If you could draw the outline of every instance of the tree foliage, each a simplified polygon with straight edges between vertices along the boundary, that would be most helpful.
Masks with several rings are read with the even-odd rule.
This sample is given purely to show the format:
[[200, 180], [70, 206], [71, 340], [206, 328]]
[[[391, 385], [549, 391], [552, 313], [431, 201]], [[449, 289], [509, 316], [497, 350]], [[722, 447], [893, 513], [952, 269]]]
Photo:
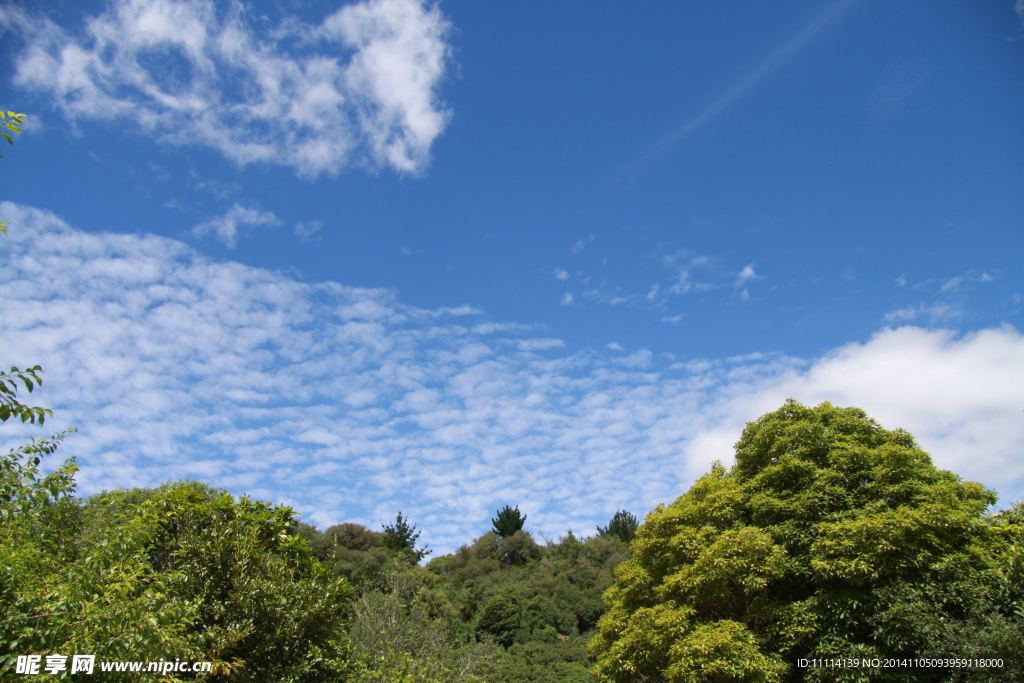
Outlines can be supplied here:
[[[9, 144], [13, 144], [13, 139], [11, 135], [5, 131], [9, 130], [21, 134], [21, 126], [24, 125], [27, 116], [24, 114], [20, 114], [10, 111], [0, 111], [0, 136], [7, 140]], [[5, 227], [8, 223], [0, 223], [0, 233], [7, 234]], [[0, 153], [0, 157], [2, 157], [3, 153]]]
[[291, 509], [233, 496], [194, 482], [182, 482], [153, 489], [108, 492], [83, 501], [67, 499], [39, 503], [33, 516], [15, 518], [3, 526], [5, 544], [0, 553], [3, 568], [0, 636], [9, 652], [19, 654], [69, 652], [96, 654], [98, 660], [187, 659], [212, 662], [216, 681], [318, 681], [344, 674], [348, 668], [343, 629], [354, 594], [343, 580], [331, 578], [300, 538], [288, 531], [294, 520]]
[[488, 676], [489, 683], [593, 683], [594, 678], [585, 645], [604, 609], [600, 594], [613, 582], [612, 569], [628, 555], [628, 547], [614, 536], [597, 536], [581, 540], [570, 533], [544, 545], [536, 544], [528, 533], [521, 530], [504, 539], [492, 530], [452, 554], [432, 559], [426, 569], [437, 578], [437, 588], [455, 616], [455, 629], [460, 639], [470, 642], [478, 640], [500, 644], [503, 655]]
[[445, 609], [446, 601], [435, 591], [436, 578], [421, 567], [406, 564], [390, 567], [377, 589], [364, 592], [354, 607], [355, 616], [350, 631], [353, 648], [355, 674], [348, 680], [353, 683], [483, 683], [490, 680], [488, 673], [501, 655], [495, 647], [480, 643], [459, 643], [453, 636], [453, 615]]
[[383, 543], [389, 550], [405, 554], [416, 564], [432, 552], [427, 546], [415, 547], [421, 532], [408, 522], [399, 510], [395, 523], [384, 525], [382, 537]]
[[13, 417], [24, 423], [37, 424], [43, 424], [46, 416], [52, 416], [52, 411], [46, 408], [25, 406], [17, 398], [19, 380], [29, 392], [42, 385], [41, 375], [44, 369], [37, 365], [23, 371], [13, 366], [9, 372], [0, 372], [0, 421], [6, 422]]
[[[5, 131], [9, 130], [18, 133], [22, 132], [21, 127], [25, 122], [27, 115], [16, 113], [12, 111], [0, 111], [0, 134], [9, 144], [13, 144], [13, 139], [11, 135]], [[4, 156], [0, 153], [0, 157]]]
[[[996, 498], [989, 490], [936, 468], [907, 432], [885, 430], [860, 410], [823, 404], [813, 409], [792, 401], [748, 425], [736, 447], [736, 462], [730, 471], [718, 463], [673, 505], [657, 507], [638, 530], [631, 559], [618, 566], [615, 585], [605, 594], [608, 609], [590, 646], [598, 659], [597, 672], [603, 681], [774, 681], [899, 680], [989, 680], [987, 670], [856, 668], [800, 668], [799, 659], [922, 657], [1003, 658], [1005, 667], [991, 681], [1021, 678], [1024, 633], [1017, 606], [1021, 587], [1011, 576], [1015, 566], [1007, 557], [1021, 528], [1011, 521], [998, 533], [983, 514]], [[1003, 566], [1005, 577], [992, 569]]]
[[514, 509], [507, 505], [497, 511], [497, 516], [491, 520], [494, 532], [501, 538], [506, 538], [523, 529], [527, 516], [522, 514], [517, 505]]
[[609, 523], [607, 527], [597, 527], [598, 533], [603, 536], [613, 536], [618, 538], [628, 544], [633, 540], [638, 524], [637, 518], [630, 512], [623, 510], [618, 510]]

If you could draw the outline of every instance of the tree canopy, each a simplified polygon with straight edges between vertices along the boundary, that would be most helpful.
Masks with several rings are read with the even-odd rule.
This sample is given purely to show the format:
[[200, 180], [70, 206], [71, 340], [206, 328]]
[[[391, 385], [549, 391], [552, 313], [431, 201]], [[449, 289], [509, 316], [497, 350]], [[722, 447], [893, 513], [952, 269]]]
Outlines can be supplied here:
[[[995, 501], [993, 492], [935, 467], [908, 432], [884, 429], [858, 408], [838, 408], [826, 403], [812, 409], [790, 400], [782, 408], [748, 424], [736, 446], [734, 466], [728, 470], [718, 463], [673, 504], [656, 508], [637, 531], [632, 558], [618, 566], [615, 584], [604, 595], [608, 608], [591, 643], [600, 680], [613, 682], [907, 680], [1022, 680], [1024, 675], [1022, 618], [1019, 548], [1023, 527], [1011, 516], [996, 523], [984, 514]], [[1003, 668], [982, 669], [858, 667], [854, 669], [800, 666], [801, 660], [936, 658], [1002, 658]]]
[[514, 509], [506, 504], [503, 508], [497, 511], [497, 516], [492, 519], [493, 530], [499, 537], [504, 538], [510, 537], [519, 531], [523, 529], [527, 516], [522, 514], [517, 505]]
[[416, 564], [432, 551], [427, 546], [417, 547], [416, 544], [421, 532], [404, 517], [399, 510], [395, 523], [383, 525], [383, 532], [382, 536], [383, 544], [390, 550], [404, 553]]
[[607, 527], [597, 526], [598, 533], [603, 536], [613, 536], [621, 540], [626, 543], [630, 543], [633, 540], [638, 524], [637, 518], [630, 512], [623, 510], [618, 510], [609, 523]]

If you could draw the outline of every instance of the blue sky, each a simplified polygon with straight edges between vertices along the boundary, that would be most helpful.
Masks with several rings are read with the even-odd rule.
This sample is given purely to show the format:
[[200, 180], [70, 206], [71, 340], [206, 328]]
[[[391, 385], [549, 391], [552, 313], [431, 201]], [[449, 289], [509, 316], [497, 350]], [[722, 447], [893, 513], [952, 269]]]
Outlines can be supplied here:
[[[415, 0], [232, 3], [197, 0], [8, 3], [0, 11], [3, 107], [31, 115], [24, 135], [4, 150], [2, 219], [11, 223], [0, 287], [6, 364], [45, 366], [43, 401], [55, 408], [54, 428], [80, 426], [63, 453], [80, 458], [82, 493], [188, 477], [291, 505], [319, 527], [350, 520], [377, 526], [402, 509], [440, 552], [485, 532], [495, 508], [519, 504], [534, 534], [588, 533], [622, 507], [640, 515], [682, 493], [715, 459], [727, 459], [743, 425], [789, 398], [861, 406], [887, 427], [911, 430], [939, 465], [998, 490], [1004, 503], [1024, 498], [1024, 339], [1020, 334], [1024, 289], [1024, 4], [1008, 0], [796, 1], [782, 7], [755, 3], [420, 3]], [[39, 432], [7, 426], [10, 443]]]

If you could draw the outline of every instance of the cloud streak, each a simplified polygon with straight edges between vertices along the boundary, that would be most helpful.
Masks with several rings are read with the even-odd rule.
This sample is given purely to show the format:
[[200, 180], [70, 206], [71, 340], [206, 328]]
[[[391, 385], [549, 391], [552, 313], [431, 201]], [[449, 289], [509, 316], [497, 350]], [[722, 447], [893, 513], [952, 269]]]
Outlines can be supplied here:
[[105, 12], [89, 19], [81, 35], [71, 35], [46, 18], [14, 8], [0, 9], [0, 26], [17, 29], [28, 42], [14, 76], [15, 84], [47, 95], [70, 120], [126, 122], [136, 130], [171, 145], [197, 145], [212, 148], [240, 166], [255, 163], [283, 165], [308, 178], [333, 175], [353, 163], [414, 174], [426, 168], [432, 143], [446, 127], [451, 113], [440, 104], [436, 92], [451, 56], [446, 39], [451, 27], [438, 9], [414, 0], [368, 0], [343, 7], [316, 26], [304, 26], [293, 18], [265, 32], [249, 23], [240, 3], [221, 10], [210, 0], [114, 0]]
[[[678, 495], [716, 458], [728, 461], [743, 424], [793, 397], [810, 405], [825, 400], [862, 407], [888, 427], [912, 430], [939, 465], [998, 488], [1007, 500], [1024, 496], [1024, 467], [1018, 452], [1024, 433], [1024, 336], [1009, 326], [966, 335], [908, 327], [882, 330], [866, 342], [847, 345], [815, 360], [773, 354], [685, 361], [612, 344], [603, 349], [572, 349], [537, 327], [489, 321], [467, 305], [427, 310], [405, 305], [392, 290], [354, 288], [331, 282], [307, 284], [267, 270], [208, 259], [180, 241], [145, 234], [83, 233], [47, 211], [2, 202], [0, 220], [11, 222], [0, 286], [0, 323], [6, 364], [42, 363], [47, 381], [35, 400], [56, 409], [48, 428], [81, 427], [60, 454], [80, 458], [82, 493], [189, 477], [293, 506], [318, 526], [349, 520], [378, 526], [402, 509], [423, 529], [439, 553], [485, 531], [498, 506], [517, 503], [546, 535], [591, 530], [621, 508], [641, 513]], [[4, 446], [41, 433], [31, 427], [6, 425]]]
[[705, 125], [737, 101], [756, 85], [787, 62], [821, 32], [836, 22], [848, 8], [859, 0], [837, 0], [807, 24], [801, 32], [755, 66], [708, 106], [684, 124], [667, 135], [651, 149], [631, 164], [632, 168], [636, 169], [649, 163]]

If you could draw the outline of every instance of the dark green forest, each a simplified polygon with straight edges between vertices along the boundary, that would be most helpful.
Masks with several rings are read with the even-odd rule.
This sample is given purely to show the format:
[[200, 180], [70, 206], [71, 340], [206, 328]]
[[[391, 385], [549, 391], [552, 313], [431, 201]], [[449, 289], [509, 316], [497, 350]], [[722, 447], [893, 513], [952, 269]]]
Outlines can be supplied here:
[[[748, 424], [736, 444], [734, 465], [717, 464], [674, 502], [651, 510], [642, 522], [624, 509], [592, 532], [538, 543], [519, 507], [503, 506], [486, 527], [452, 554], [431, 557], [429, 532], [401, 513], [378, 530], [347, 522], [321, 530], [305, 523], [289, 507], [232, 495], [206, 483], [182, 480], [151, 489], [115, 490], [84, 498], [75, 494], [76, 462], [44, 467], [71, 431], [25, 444], [0, 457], [0, 681], [26, 680], [16, 669], [19, 657], [91, 653], [99, 660], [210, 662], [209, 672], [41, 672], [70, 680], [139, 681], [422, 683], [683, 683], [838, 681], [1024, 681], [1024, 506], [997, 509], [995, 493], [936, 467], [908, 432], [885, 429], [859, 409], [790, 402]], [[51, 411], [22, 402], [44, 380], [42, 367], [0, 371], [0, 420], [43, 425]], [[23, 116], [7, 111], [3, 128], [17, 132]]]

